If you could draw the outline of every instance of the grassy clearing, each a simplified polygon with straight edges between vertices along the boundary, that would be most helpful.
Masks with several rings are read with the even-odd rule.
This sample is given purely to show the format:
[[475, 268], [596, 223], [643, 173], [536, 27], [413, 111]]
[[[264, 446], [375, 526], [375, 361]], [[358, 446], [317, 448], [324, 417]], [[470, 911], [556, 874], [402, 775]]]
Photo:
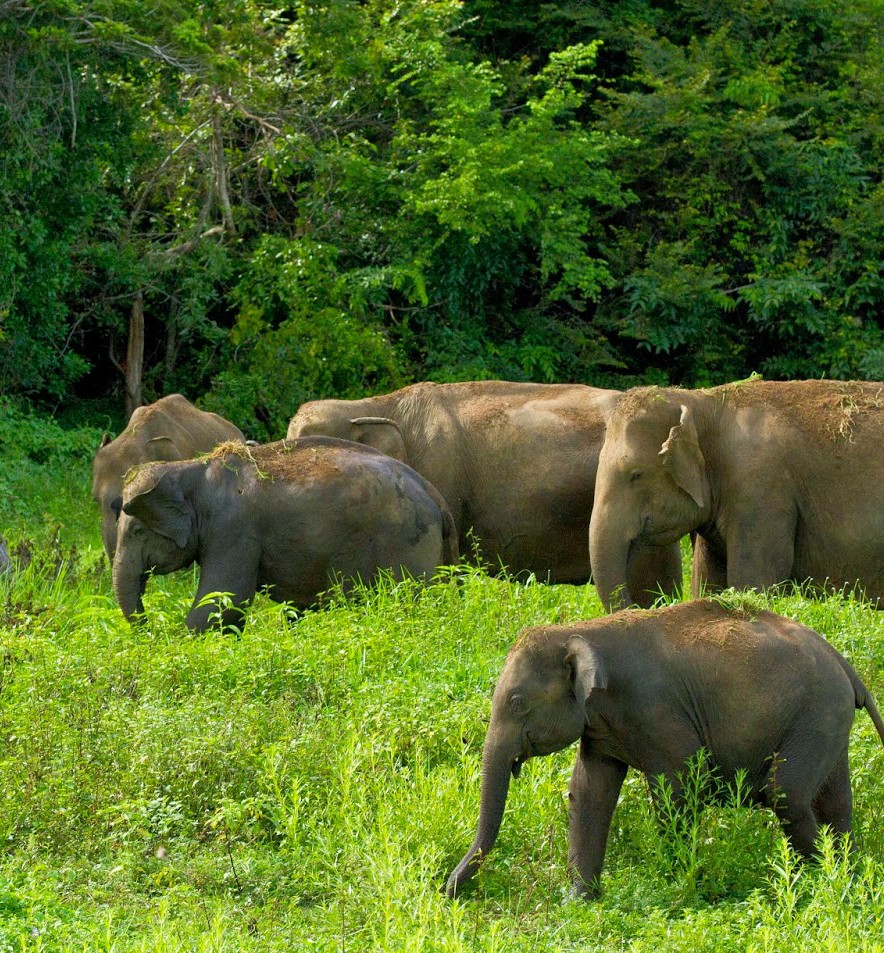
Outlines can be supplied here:
[[[187, 573], [152, 581], [146, 598], [150, 626], [130, 630], [114, 603], [100, 552], [97, 511], [88, 499], [88, 459], [73, 451], [56, 473], [44, 466], [39, 493], [58, 489], [52, 499], [0, 499], [0, 513], [13, 543], [26, 531], [40, 541], [34, 560], [14, 581], [0, 580], [0, 951], [583, 950], [884, 950], [884, 825], [880, 820], [884, 755], [867, 715], [858, 713], [851, 748], [860, 857], [852, 861], [828, 847], [820, 865], [796, 866], [769, 812], [728, 807], [700, 811], [686, 832], [659, 829], [643, 779], [630, 773], [612, 827], [602, 901], [591, 904], [571, 900], [566, 872], [566, 791], [574, 751], [530, 762], [512, 787], [500, 840], [473, 890], [453, 903], [440, 890], [472, 838], [478, 809], [480, 755], [493, 685], [508, 648], [521, 625], [586, 618], [602, 612], [593, 588], [516, 584], [464, 569], [457, 581], [426, 588], [391, 583], [296, 617], [263, 597], [255, 601], [242, 636], [212, 632], [196, 638], [183, 627], [195, 580]], [[884, 698], [884, 636], [881, 615], [848, 596], [818, 600], [799, 594], [764, 600], [773, 608], [816, 628], [847, 654], [880, 700]]]

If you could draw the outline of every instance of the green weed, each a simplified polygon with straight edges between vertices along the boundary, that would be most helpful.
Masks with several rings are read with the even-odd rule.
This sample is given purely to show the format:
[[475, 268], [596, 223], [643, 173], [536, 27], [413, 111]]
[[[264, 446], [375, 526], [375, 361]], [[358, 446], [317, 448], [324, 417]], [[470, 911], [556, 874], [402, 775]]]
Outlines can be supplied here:
[[[771, 812], [745, 808], [739, 785], [721, 803], [699, 810], [710, 767], [701, 761], [688, 767], [685, 806], [653, 805], [645, 779], [630, 772], [613, 822], [600, 902], [573, 900], [566, 868], [567, 786], [575, 751], [531, 761], [513, 785], [498, 843], [468, 895], [451, 902], [441, 892], [445, 879], [470, 842], [478, 814], [481, 749], [489, 715], [491, 693], [509, 647], [522, 626], [590, 618], [603, 612], [593, 588], [519, 583], [462, 565], [428, 586], [384, 578], [377, 587], [333, 592], [322, 609], [296, 613], [260, 595], [248, 609], [242, 631], [215, 628], [197, 637], [183, 625], [197, 583], [193, 571], [152, 580], [146, 599], [147, 622], [132, 629], [114, 602], [97, 532], [98, 513], [80, 485], [76, 505], [95, 522], [90, 536], [62, 542], [36, 532], [31, 564], [0, 585], [0, 951], [321, 951], [750, 950], [881, 950], [884, 914], [884, 830], [878, 817], [884, 754], [866, 713], [859, 712], [851, 743], [858, 856], [849, 858], [827, 839], [819, 863], [801, 867], [789, 852]], [[752, 609], [771, 608], [815, 627], [849, 657], [873, 692], [884, 700], [884, 639], [880, 615], [850, 593], [823, 597], [799, 591], [752, 597]], [[77, 523], [61, 509], [64, 526]]]

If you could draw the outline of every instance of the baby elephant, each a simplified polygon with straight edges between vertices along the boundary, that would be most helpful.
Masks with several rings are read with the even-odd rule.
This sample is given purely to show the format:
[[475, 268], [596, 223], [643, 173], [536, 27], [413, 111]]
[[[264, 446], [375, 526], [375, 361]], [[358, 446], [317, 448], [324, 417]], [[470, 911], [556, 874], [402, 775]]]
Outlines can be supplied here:
[[491, 721], [484, 745], [480, 818], [474, 843], [448, 880], [447, 893], [453, 897], [470, 878], [494, 843], [501, 823], [509, 782], [528, 758], [558, 751], [580, 739], [579, 752], [570, 783], [569, 862], [578, 895], [597, 896], [611, 819], [628, 766], [644, 772], [654, 793], [663, 777], [679, 800], [684, 762], [704, 747], [722, 780], [729, 783], [744, 768], [753, 799], [774, 809], [793, 847], [806, 857], [812, 854], [820, 823], [844, 835], [850, 833], [852, 798], [848, 765], [848, 737], [856, 708], [867, 709], [884, 744], [884, 724], [871, 696], [849, 663], [815, 631], [773, 613], [728, 609], [713, 600], [700, 600], [645, 612], [627, 611], [572, 626], [543, 626], [523, 631], [509, 654], [493, 697]]
[[113, 573], [115, 595], [127, 619], [143, 611], [142, 599], [149, 570], [163, 575], [197, 562], [200, 567], [200, 584], [186, 623], [191, 629], [204, 630], [216, 605], [199, 605], [208, 592], [232, 593], [233, 608], [224, 611], [224, 623], [241, 621], [241, 608], [261, 586], [269, 586], [272, 598], [306, 608], [337, 579], [372, 581], [380, 569], [429, 576], [437, 566], [458, 561], [457, 537], [453, 519], [439, 493], [411, 468], [371, 448], [332, 438], [312, 437], [253, 447], [232, 443], [223, 444], [207, 457], [191, 461], [147, 464], [131, 472], [123, 492]]

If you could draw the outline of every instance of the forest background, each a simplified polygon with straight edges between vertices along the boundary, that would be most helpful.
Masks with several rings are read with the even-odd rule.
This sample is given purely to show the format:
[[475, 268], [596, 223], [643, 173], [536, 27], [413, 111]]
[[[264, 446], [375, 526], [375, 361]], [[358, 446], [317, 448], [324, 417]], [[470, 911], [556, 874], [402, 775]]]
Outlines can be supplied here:
[[534, 0], [331, 0], [320, 2], [156, 0], [0, 0], [0, 401], [93, 423], [97, 408], [121, 425], [124, 397], [148, 401], [177, 389], [235, 421], [252, 437], [278, 437], [302, 400], [387, 390], [412, 381], [501, 378], [625, 387], [644, 382], [703, 386], [760, 372], [771, 378], [884, 378], [882, 247], [884, 243], [882, 0], [717, 0], [538, 3]]
[[[507, 650], [521, 625], [593, 619], [603, 611], [593, 589], [491, 578], [469, 565], [455, 568], [451, 585], [382, 584], [299, 616], [259, 595], [243, 632], [189, 636], [181, 626], [196, 583], [192, 571], [151, 580], [146, 596], [149, 624], [131, 629], [115, 604], [89, 489], [91, 460], [103, 429], [120, 430], [127, 404], [177, 390], [232, 419], [252, 438], [278, 437], [302, 400], [385, 390], [413, 381], [496, 377], [623, 387], [645, 382], [702, 386], [749, 375], [883, 379], [882, 0], [696, 0], [540, 3], [535, 0], [324, 0], [275, 3], [253, 0], [0, 0], [0, 522], [15, 569], [0, 584], [0, 953], [367, 950], [511, 953], [544, 950], [880, 952], [884, 905], [884, 825], [880, 820], [884, 753], [869, 718], [858, 716], [851, 744], [858, 857], [823, 841], [821, 863], [799, 867], [771, 813], [724, 805], [659, 824], [641, 777], [628, 777], [611, 834], [601, 903], [570, 902], [566, 859], [568, 751], [532, 763], [514, 786], [500, 841], [467, 896], [450, 903], [440, 889], [473, 836], [489, 698]], [[851, 660], [879, 701], [884, 697], [881, 614], [855, 597], [798, 591], [749, 597], [818, 630]]]

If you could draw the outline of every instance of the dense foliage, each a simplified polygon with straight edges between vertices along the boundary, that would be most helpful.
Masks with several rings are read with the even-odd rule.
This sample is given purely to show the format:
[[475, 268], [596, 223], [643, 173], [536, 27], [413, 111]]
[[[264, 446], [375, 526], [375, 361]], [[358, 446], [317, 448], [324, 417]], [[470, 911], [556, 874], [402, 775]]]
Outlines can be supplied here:
[[[699, 812], [690, 794], [685, 822], [657, 821], [644, 779], [630, 772], [612, 826], [602, 900], [590, 904], [571, 899], [566, 865], [567, 789], [574, 749], [530, 761], [512, 786], [500, 838], [473, 887], [453, 903], [441, 891], [446, 877], [470, 843], [477, 818], [481, 753], [493, 686], [514, 635], [522, 625], [592, 617], [602, 612], [594, 588], [515, 583], [462, 567], [456, 580], [427, 588], [389, 584], [298, 616], [260, 596], [250, 610], [245, 631], [192, 635], [182, 624], [195, 585], [192, 573], [150, 580], [146, 600], [150, 623], [130, 629], [113, 601], [94, 505], [88, 499], [90, 430], [67, 430], [29, 416], [16, 417], [14, 442], [0, 420], [0, 473], [15, 481], [11, 494], [0, 485], [0, 519], [13, 553], [29, 553], [30, 565], [0, 576], [0, 947], [2, 953], [324, 951], [686, 951], [880, 951], [884, 915], [884, 828], [880, 812], [884, 753], [868, 715], [859, 711], [850, 740], [858, 855], [851, 859], [826, 841], [820, 863], [801, 866], [789, 852], [772, 813], [731, 802]], [[879, 612], [847, 595], [818, 599], [799, 594], [750, 597], [819, 630], [847, 655], [880, 701], [884, 696], [884, 646]], [[700, 763], [692, 771], [688, 792], [697, 791], [705, 776]]]
[[178, 388], [225, 413], [256, 436], [277, 434], [302, 399], [388, 389], [414, 379], [509, 378], [628, 385], [641, 381], [707, 384], [759, 371], [771, 377], [883, 377], [884, 217], [881, 0], [793, 0], [773, 5], [750, 0], [582, 3], [517, 0], [325, 0], [321, 3], [169, 0], [147, 7], [125, 0], [0, 0], [0, 394], [56, 402], [119, 390], [133, 301], [144, 300], [147, 321], [146, 398]]

